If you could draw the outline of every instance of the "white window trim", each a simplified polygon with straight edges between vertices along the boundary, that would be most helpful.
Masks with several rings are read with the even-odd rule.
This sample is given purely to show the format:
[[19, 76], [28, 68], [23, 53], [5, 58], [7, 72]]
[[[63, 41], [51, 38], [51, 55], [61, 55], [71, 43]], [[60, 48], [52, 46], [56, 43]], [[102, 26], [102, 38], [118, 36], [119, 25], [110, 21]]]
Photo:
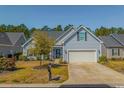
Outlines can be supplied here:
[[[120, 52], [120, 48], [116, 48], [112, 48], [113, 51], [114, 49], [113, 53], [114, 51], [114, 55], [111, 51], [112, 55], [112, 57], [117, 56], [121, 56], [119, 55], [118, 54], [118, 49], [119, 49]], [[117, 53], [115, 54], [115, 49]]]

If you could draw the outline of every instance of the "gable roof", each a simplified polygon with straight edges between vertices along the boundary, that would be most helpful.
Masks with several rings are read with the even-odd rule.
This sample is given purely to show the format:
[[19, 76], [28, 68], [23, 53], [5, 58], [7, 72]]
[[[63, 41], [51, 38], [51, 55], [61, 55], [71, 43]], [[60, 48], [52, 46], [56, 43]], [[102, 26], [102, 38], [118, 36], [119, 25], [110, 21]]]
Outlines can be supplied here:
[[47, 31], [49, 37], [56, 39], [62, 35], [62, 34], [66, 32], [64, 31]]
[[5, 46], [3, 45], [7, 46], [11, 46], [15, 45], [15, 44], [22, 35], [24, 36], [24, 33], [20, 32], [0, 32], [0, 45], [1, 45]]
[[[101, 43], [103, 43], [99, 38], [94, 35], [96, 34], [94, 34], [85, 27], [81, 25], [82, 26], [80, 26], [77, 28], [73, 27], [75, 26], [70, 27], [67, 31], [59, 31], [61, 32], [55, 31], [44, 31], [48, 33], [48, 36], [53, 38], [57, 41], [64, 37], [65, 35], [66, 37], [66, 33], [67, 35], [69, 31], [70, 32], [73, 28], [74, 30], [74, 32], [68, 36], [68, 37], [64, 39], [64, 42], [69, 38], [76, 32], [80, 30], [82, 28], [89, 33], [98, 41]], [[31, 37], [28, 41], [23, 44], [22, 47], [23, 47], [28, 43], [33, 40], [33, 37]]]
[[60, 40], [60, 39], [68, 33], [73, 29], [75, 29], [74, 26], [71, 26], [67, 31], [63, 31], [65, 32], [57, 38], [56, 41]]
[[121, 44], [115, 39], [111, 36], [100, 36], [99, 38], [103, 41], [105, 46], [108, 47], [123, 47], [122, 44]]
[[[48, 37], [53, 38], [56, 40], [58, 38], [64, 33], [66, 32], [64, 31], [43, 31], [48, 33]], [[30, 38], [26, 41], [28, 42], [26, 42], [21, 46], [23, 47], [28, 43], [33, 40], [33, 37]]]
[[101, 43], [103, 43], [98, 37], [85, 27], [82, 25], [81, 25], [73, 32], [75, 33], [73, 33], [68, 37], [64, 40], [64, 42], [70, 38], [70, 37], [81, 29], [83, 28], [85, 31], [92, 35], [95, 39]]
[[112, 34], [110, 35], [114, 38], [124, 46], [124, 34]]
[[0, 45], [12, 45], [12, 44], [8, 36], [5, 32], [0, 32]]

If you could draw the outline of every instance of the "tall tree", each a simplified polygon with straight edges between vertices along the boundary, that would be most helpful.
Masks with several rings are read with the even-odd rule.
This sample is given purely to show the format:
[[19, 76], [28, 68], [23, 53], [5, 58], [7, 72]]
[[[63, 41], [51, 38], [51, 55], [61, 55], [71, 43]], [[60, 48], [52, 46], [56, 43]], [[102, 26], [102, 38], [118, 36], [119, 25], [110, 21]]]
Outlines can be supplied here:
[[114, 27], [108, 28], [104, 27], [100, 27], [102, 28], [98, 28], [95, 30], [95, 34], [98, 36], [104, 36], [109, 35], [115, 33], [120, 34], [124, 34], [124, 29], [120, 27], [118, 28]]
[[124, 29], [120, 27], [118, 28], [118, 32], [116, 33], [120, 34], [124, 34]]
[[34, 26], [33, 28], [30, 29], [30, 33], [32, 33], [37, 30]]
[[27, 39], [28, 38], [30, 37], [30, 33], [29, 30], [26, 25], [22, 24], [20, 24], [20, 25], [16, 27], [18, 33], [19, 32], [24, 32], [24, 33]]
[[61, 25], [57, 25], [56, 29], [54, 30], [57, 31], [63, 31], [62, 26]]
[[7, 30], [7, 28], [5, 24], [1, 24], [3, 25], [0, 25], [0, 32], [6, 32]]
[[49, 31], [51, 29], [46, 25], [42, 28], [40, 29], [43, 31]]
[[[48, 38], [48, 33], [44, 31], [35, 31], [33, 35], [34, 40], [35, 44], [35, 49], [36, 53], [42, 57], [42, 56], [47, 55], [49, 54], [52, 49], [52, 48], [54, 44], [54, 39], [49, 37]], [[40, 67], [41, 65], [41, 60], [40, 62]]]
[[99, 28], [98, 27], [95, 31], [96, 36], [105, 36], [111, 34], [111, 33], [110, 29], [103, 27]]
[[13, 32], [14, 26], [12, 25], [7, 25], [7, 32]]

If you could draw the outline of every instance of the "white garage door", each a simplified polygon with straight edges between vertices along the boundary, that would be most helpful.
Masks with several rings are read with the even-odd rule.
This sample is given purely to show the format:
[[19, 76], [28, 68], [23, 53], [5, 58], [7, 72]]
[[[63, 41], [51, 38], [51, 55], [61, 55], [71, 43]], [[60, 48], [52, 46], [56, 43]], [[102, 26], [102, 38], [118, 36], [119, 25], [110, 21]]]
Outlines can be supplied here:
[[97, 60], [96, 51], [94, 50], [84, 50], [80, 51], [69, 51], [69, 55], [68, 53], [69, 58], [69, 62], [97, 62]]

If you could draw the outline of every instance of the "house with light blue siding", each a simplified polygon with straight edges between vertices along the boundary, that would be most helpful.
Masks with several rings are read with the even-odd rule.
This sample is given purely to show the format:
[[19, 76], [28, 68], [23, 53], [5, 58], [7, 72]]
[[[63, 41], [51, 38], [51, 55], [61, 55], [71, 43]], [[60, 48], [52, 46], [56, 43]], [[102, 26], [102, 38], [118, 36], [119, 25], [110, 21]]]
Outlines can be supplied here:
[[[54, 44], [53, 49], [50, 53], [52, 58], [56, 59], [57, 58], [62, 58], [64, 62], [70, 63], [71, 62], [76, 62], [74, 63], [81, 62], [97, 62], [99, 58], [102, 54], [101, 44], [104, 43], [90, 31], [85, 27], [81, 25], [81, 26], [77, 27], [79, 28], [71, 27], [67, 30], [69, 31], [64, 31], [58, 32], [52, 31], [50, 32], [49, 30], [48, 35], [49, 37], [53, 37], [56, 41], [55, 46]], [[22, 47], [23, 47], [23, 54], [24, 56], [36, 58], [36, 56], [34, 55], [30, 55], [28, 54], [28, 50], [30, 47], [34, 47], [34, 44], [33, 37], [31, 38], [25, 43], [24, 43]]]

